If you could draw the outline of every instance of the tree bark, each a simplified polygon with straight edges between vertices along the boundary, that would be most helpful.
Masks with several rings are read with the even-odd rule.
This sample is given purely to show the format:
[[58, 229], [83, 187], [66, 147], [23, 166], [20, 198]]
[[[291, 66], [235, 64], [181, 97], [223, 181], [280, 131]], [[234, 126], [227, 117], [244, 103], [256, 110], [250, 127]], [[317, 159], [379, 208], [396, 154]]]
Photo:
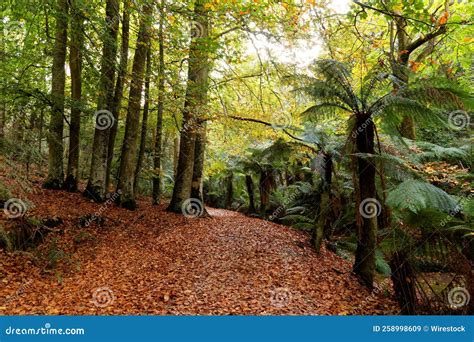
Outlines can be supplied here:
[[273, 170], [261, 170], [260, 175], [259, 190], [260, 188], [260, 211], [262, 215], [265, 215], [270, 202], [270, 195], [272, 190], [276, 188], [275, 180], [273, 174]]
[[104, 202], [107, 190], [106, 180], [109, 134], [114, 120], [111, 112], [113, 99], [113, 88], [115, 76], [115, 70], [117, 47], [117, 39], [119, 19], [119, 5], [118, 0], [106, 0], [106, 15], [107, 29], [104, 35], [101, 65], [101, 72], [99, 90], [99, 96], [97, 109], [102, 112], [106, 124], [102, 125], [96, 118], [92, 154], [92, 159], [89, 180], [84, 195], [97, 202]]
[[58, 0], [56, 14], [55, 41], [53, 55], [51, 96], [52, 98], [52, 110], [49, 128], [48, 139], [48, 176], [42, 187], [52, 189], [62, 189], [64, 177], [63, 164], [63, 127], [65, 80], [65, 66], [67, 38], [67, 26], [68, 4], [68, 0]]
[[147, 128], [149, 108], [150, 98], [150, 88], [151, 66], [151, 48], [152, 47], [148, 46], [146, 61], [145, 83], [144, 106], [143, 111], [142, 124], [139, 149], [134, 179], [134, 186], [133, 184], [134, 193], [136, 193], [138, 179], [143, 163], [144, 156], [146, 145]]
[[69, 152], [66, 177], [64, 186], [67, 191], [77, 192], [79, 163], [80, 139], [81, 102], [82, 92], [82, 64], [83, 24], [82, 13], [77, 7], [77, 0], [71, 0], [71, 13], [72, 17], [71, 24], [70, 56], [71, 90], [71, 100], [72, 98], [69, 140]]
[[256, 213], [255, 201], [254, 184], [251, 175], [246, 175], [245, 178], [246, 182], [246, 186], [249, 198], [249, 213], [252, 214]]
[[145, 4], [143, 8], [143, 15], [140, 24], [132, 70], [132, 76], [129, 95], [129, 99], [124, 140], [123, 140], [118, 184], [117, 191], [120, 195], [117, 199], [117, 204], [125, 208], [132, 210], [136, 209], [136, 204], [133, 186], [134, 180], [134, 174], [136, 163], [140, 109], [141, 91], [142, 93], [145, 64], [150, 37], [149, 35], [150, 21], [152, 13], [152, 4]]
[[225, 201], [224, 205], [226, 209], [231, 209], [233, 200], [233, 173], [231, 172], [226, 176], [225, 181], [225, 185], [226, 189], [225, 196]]
[[[354, 271], [369, 288], [373, 288], [373, 281], [375, 266], [375, 253], [377, 233], [377, 215], [365, 215], [370, 217], [361, 216], [361, 222], [358, 234], [358, 241], [354, 266]], [[375, 165], [371, 159], [357, 157], [358, 167], [358, 179], [359, 181], [358, 188], [361, 203], [365, 200], [371, 201], [375, 201], [376, 195], [376, 189], [375, 178], [376, 170]], [[363, 153], [374, 154], [375, 128], [373, 121], [369, 118], [365, 117], [359, 117], [356, 123], [357, 127], [365, 127], [356, 138], [357, 153]], [[360, 211], [360, 207], [355, 209]]]
[[1, 105], [0, 103], [0, 148], [3, 152], [4, 143], [5, 139], [5, 132], [4, 127], [5, 129], [6, 111], [6, 107], [5, 102], [2, 101]]
[[331, 193], [332, 177], [333, 163], [331, 154], [323, 153], [324, 163], [324, 168], [321, 177], [321, 182], [319, 208], [315, 227], [312, 234], [311, 242], [318, 254], [319, 252], [325, 235], [327, 235], [333, 219], [332, 211], [328, 210], [331, 205]]
[[394, 253], [390, 262], [390, 266], [392, 271], [391, 277], [396, 296], [400, 306], [402, 315], [414, 315], [417, 303], [416, 296], [416, 290], [414, 281], [415, 279], [415, 273], [409, 262], [406, 252], [398, 251]]
[[163, 123], [163, 118], [165, 82], [165, 77], [164, 72], [165, 68], [164, 59], [164, 37], [163, 33], [164, 9], [164, 0], [162, 0], [160, 6], [159, 33], [158, 31], [159, 49], [159, 70], [158, 93], [158, 101], [157, 116], [155, 140], [153, 159], [154, 175], [152, 181], [152, 204], [156, 205], [160, 203], [162, 191], [162, 173], [161, 169], [162, 147]]
[[120, 114], [121, 102], [123, 97], [124, 81], [126, 77], [128, 64], [129, 36], [130, 8], [130, 0], [123, 0], [122, 30], [120, 60], [114, 94], [111, 111], [115, 120], [110, 130], [107, 152], [106, 183], [107, 189], [110, 185], [110, 180], [112, 164], [114, 153], [115, 143], [118, 127], [118, 122]]
[[[196, 0], [195, 5], [194, 14], [195, 18], [191, 32], [192, 36], [189, 55], [188, 80], [183, 115], [183, 126], [181, 131], [180, 148], [178, 162], [177, 173], [174, 185], [172, 198], [167, 210], [172, 212], [181, 213], [181, 206], [182, 202], [190, 197], [194, 167], [196, 136], [196, 130], [205, 111], [207, 99], [208, 77], [209, 66], [208, 57], [208, 20], [206, 11], [203, 5], [204, 0]], [[199, 34], [195, 34], [196, 27], [199, 27]]]

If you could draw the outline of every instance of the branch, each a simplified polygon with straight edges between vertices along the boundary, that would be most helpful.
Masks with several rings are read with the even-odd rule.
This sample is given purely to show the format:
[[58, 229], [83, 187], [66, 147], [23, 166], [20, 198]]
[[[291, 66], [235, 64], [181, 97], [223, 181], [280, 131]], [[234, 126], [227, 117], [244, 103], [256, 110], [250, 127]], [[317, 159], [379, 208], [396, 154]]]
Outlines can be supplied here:
[[406, 50], [408, 50], [408, 54], [409, 54], [425, 43], [441, 35], [446, 33], [447, 31], [446, 25], [442, 25], [436, 30], [432, 32], [431, 32], [424, 36], [419, 38], [411, 43], [407, 46]]
[[[266, 126], [273, 127], [272, 123], [267, 122], [257, 119], [250, 118], [246, 118], [235, 116], [227, 116], [227, 117], [235, 120], [253, 122], [265, 125]], [[293, 139], [298, 141], [302, 143], [300, 144], [310, 149], [317, 154], [318, 150], [313, 147], [306, 144], [306, 141], [291, 134], [288, 130], [284, 129], [282, 129], [283, 132]], [[323, 149], [318, 143], [317, 146], [321, 149], [319, 150], [323, 150]]]

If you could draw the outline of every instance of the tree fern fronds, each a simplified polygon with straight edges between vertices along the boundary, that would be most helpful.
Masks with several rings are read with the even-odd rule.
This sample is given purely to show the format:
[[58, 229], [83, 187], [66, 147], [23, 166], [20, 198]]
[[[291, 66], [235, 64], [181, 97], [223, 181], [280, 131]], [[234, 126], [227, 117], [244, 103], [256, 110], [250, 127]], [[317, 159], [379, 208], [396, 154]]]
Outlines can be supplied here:
[[458, 204], [455, 199], [444, 191], [431, 184], [416, 180], [406, 180], [393, 189], [389, 191], [387, 198], [387, 204], [391, 207], [397, 210], [408, 210], [415, 213], [427, 208], [436, 209], [448, 213], [457, 210]]

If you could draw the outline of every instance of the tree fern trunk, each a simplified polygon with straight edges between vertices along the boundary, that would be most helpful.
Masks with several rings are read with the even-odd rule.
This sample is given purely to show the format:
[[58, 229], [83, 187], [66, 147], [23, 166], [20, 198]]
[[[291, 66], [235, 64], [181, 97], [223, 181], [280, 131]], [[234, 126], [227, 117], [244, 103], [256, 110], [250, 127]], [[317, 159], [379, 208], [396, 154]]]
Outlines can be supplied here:
[[253, 214], [256, 212], [255, 201], [254, 184], [251, 175], [246, 175], [245, 179], [246, 181], [246, 186], [249, 198], [249, 210], [248, 208], [249, 213]]
[[[375, 268], [375, 254], [377, 231], [377, 215], [366, 215], [361, 217], [361, 226], [357, 235], [358, 240], [354, 267], [354, 271], [369, 288], [372, 288]], [[375, 178], [376, 170], [374, 162], [367, 158], [358, 157], [357, 160], [359, 187], [359, 192], [361, 203], [372, 202], [376, 201], [376, 189]], [[374, 144], [375, 140], [375, 133], [374, 124], [370, 118], [362, 117], [356, 121], [357, 127], [364, 129], [356, 136], [356, 142], [357, 152], [375, 154]], [[356, 210], [361, 210], [361, 208], [356, 208]]]

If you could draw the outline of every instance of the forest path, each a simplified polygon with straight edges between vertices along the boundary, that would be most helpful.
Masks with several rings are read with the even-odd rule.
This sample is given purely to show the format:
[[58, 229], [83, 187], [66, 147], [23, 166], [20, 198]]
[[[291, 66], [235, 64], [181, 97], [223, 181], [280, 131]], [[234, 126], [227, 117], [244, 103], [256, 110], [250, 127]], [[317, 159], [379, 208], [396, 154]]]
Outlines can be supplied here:
[[[78, 194], [38, 189], [31, 199], [35, 206], [27, 215], [39, 217], [58, 216], [64, 220], [64, 234], [57, 239], [57, 248], [66, 252], [71, 257], [63, 259], [55, 270], [46, 274], [28, 260], [27, 256], [19, 254], [0, 255], [0, 314], [218, 314], [384, 314], [397, 313], [397, 306], [392, 300], [380, 295], [370, 294], [351, 273], [351, 263], [324, 249], [319, 256], [310, 248], [308, 235], [288, 227], [225, 210], [208, 208], [211, 218], [195, 219], [166, 212], [164, 204], [153, 208], [147, 199], [139, 200], [139, 210], [132, 212], [109, 205], [91, 203]], [[77, 224], [80, 216], [100, 211], [106, 218], [105, 225], [100, 227], [93, 224], [88, 228], [79, 228]], [[51, 235], [43, 245], [52, 246]]]

